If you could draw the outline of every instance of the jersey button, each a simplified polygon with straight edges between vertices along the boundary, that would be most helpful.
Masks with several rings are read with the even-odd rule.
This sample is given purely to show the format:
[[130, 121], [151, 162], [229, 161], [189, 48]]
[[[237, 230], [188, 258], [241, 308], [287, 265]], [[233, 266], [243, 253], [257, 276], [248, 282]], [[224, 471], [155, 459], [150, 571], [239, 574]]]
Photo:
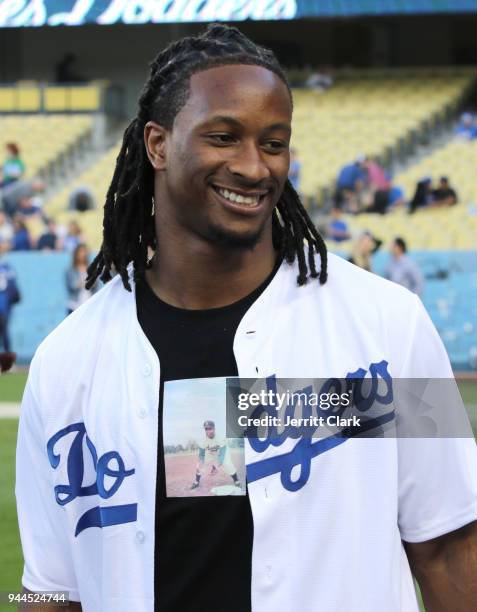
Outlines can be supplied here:
[[137, 412], [138, 416], [142, 419], [146, 417], [147, 415], [147, 411], [143, 408], [139, 408]]
[[139, 531], [136, 532], [136, 538], [137, 542], [142, 543], [143, 543], [145, 539], [145, 536], [144, 532], [139, 530]]
[[146, 363], [143, 367], [142, 372], [143, 376], [145, 376], [146, 377], [151, 375], [152, 369], [150, 365], [151, 364]]

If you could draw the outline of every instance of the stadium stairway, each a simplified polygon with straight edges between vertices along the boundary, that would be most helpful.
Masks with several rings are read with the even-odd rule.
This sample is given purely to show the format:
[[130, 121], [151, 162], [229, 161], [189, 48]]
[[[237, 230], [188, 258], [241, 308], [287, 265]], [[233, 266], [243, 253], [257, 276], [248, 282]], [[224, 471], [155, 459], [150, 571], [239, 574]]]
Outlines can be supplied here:
[[[108, 147], [104, 150], [92, 153], [81, 171], [76, 172], [69, 180], [64, 182], [47, 201], [44, 208], [46, 214], [54, 217], [58, 223], [65, 226], [72, 220], [76, 220], [82, 229], [87, 244], [92, 250], [97, 250], [101, 244], [102, 234], [102, 216], [106, 193], [113, 174], [115, 163], [120, 147], [120, 141], [118, 137], [118, 130], [109, 137], [117, 139], [114, 145]], [[71, 192], [78, 187], [85, 187], [90, 190], [94, 198], [96, 207], [92, 210], [81, 212], [72, 211], [68, 210], [68, 203]]]

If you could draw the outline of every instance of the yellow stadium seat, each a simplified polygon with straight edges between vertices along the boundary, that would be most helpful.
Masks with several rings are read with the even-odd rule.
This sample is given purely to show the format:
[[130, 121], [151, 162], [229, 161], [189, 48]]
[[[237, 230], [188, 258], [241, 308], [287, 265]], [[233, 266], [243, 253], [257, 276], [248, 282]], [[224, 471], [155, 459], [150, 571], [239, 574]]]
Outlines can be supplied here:
[[0, 112], [10, 112], [15, 109], [16, 97], [16, 92], [15, 88], [11, 87], [0, 87]]
[[64, 110], [68, 108], [68, 88], [64, 87], [46, 87], [44, 90], [44, 102], [45, 110], [50, 112], [55, 111], [60, 111]]
[[101, 93], [99, 88], [94, 86], [75, 87], [70, 88], [69, 108], [76, 111], [95, 111], [99, 110], [101, 101]]
[[41, 97], [39, 88], [35, 86], [26, 86], [22, 87], [17, 87], [17, 110], [19, 111], [38, 112], [40, 109], [41, 101]]

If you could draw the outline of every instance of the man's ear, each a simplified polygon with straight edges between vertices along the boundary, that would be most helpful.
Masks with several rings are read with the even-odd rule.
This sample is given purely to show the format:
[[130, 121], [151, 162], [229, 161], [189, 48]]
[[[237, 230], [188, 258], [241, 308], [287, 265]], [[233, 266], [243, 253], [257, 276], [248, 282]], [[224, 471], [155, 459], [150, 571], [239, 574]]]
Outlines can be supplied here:
[[155, 170], [164, 170], [166, 161], [166, 136], [167, 130], [160, 125], [152, 121], [146, 123], [144, 130], [144, 140], [147, 154], [150, 162]]

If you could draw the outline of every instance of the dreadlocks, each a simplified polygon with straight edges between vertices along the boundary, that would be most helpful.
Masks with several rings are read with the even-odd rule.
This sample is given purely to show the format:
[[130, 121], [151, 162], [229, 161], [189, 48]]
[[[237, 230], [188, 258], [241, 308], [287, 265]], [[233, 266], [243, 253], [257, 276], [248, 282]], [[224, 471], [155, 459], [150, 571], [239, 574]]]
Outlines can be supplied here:
[[[275, 73], [285, 84], [291, 94], [286, 78], [273, 52], [254, 43], [235, 28], [222, 25], [212, 25], [200, 36], [184, 38], [171, 44], [157, 55], [150, 67], [150, 75], [139, 98], [137, 115], [125, 130], [113, 177], [106, 198], [103, 223], [103, 242], [98, 254], [89, 267], [86, 287], [90, 288], [99, 277], [104, 283], [110, 280], [112, 267], [120, 274], [125, 288], [130, 291], [128, 266], [132, 261], [135, 281], [143, 278], [148, 264], [148, 248], [155, 250], [154, 206], [161, 202], [154, 202], [154, 172], [147, 156], [143, 139], [144, 127], [152, 119], [167, 129], [172, 129], [174, 119], [188, 99], [190, 77], [195, 73], [219, 66], [240, 64], [261, 66]], [[291, 264], [297, 256], [299, 271], [297, 281], [299, 285], [306, 284], [309, 274], [313, 279], [319, 276], [320, 284], [325, 283], [327, 278], [327, 253], [324, 241], [314, 226], [291, 183], [287, 180], [272, 217], [272, 235], [274, 247], [282, 252], [285, 259]], [[315, 252], [320, 255], [321, 265], [319, 275], [315, 263]], [[308, 255], [305, 255], [305, 240], [308, 246]]]

